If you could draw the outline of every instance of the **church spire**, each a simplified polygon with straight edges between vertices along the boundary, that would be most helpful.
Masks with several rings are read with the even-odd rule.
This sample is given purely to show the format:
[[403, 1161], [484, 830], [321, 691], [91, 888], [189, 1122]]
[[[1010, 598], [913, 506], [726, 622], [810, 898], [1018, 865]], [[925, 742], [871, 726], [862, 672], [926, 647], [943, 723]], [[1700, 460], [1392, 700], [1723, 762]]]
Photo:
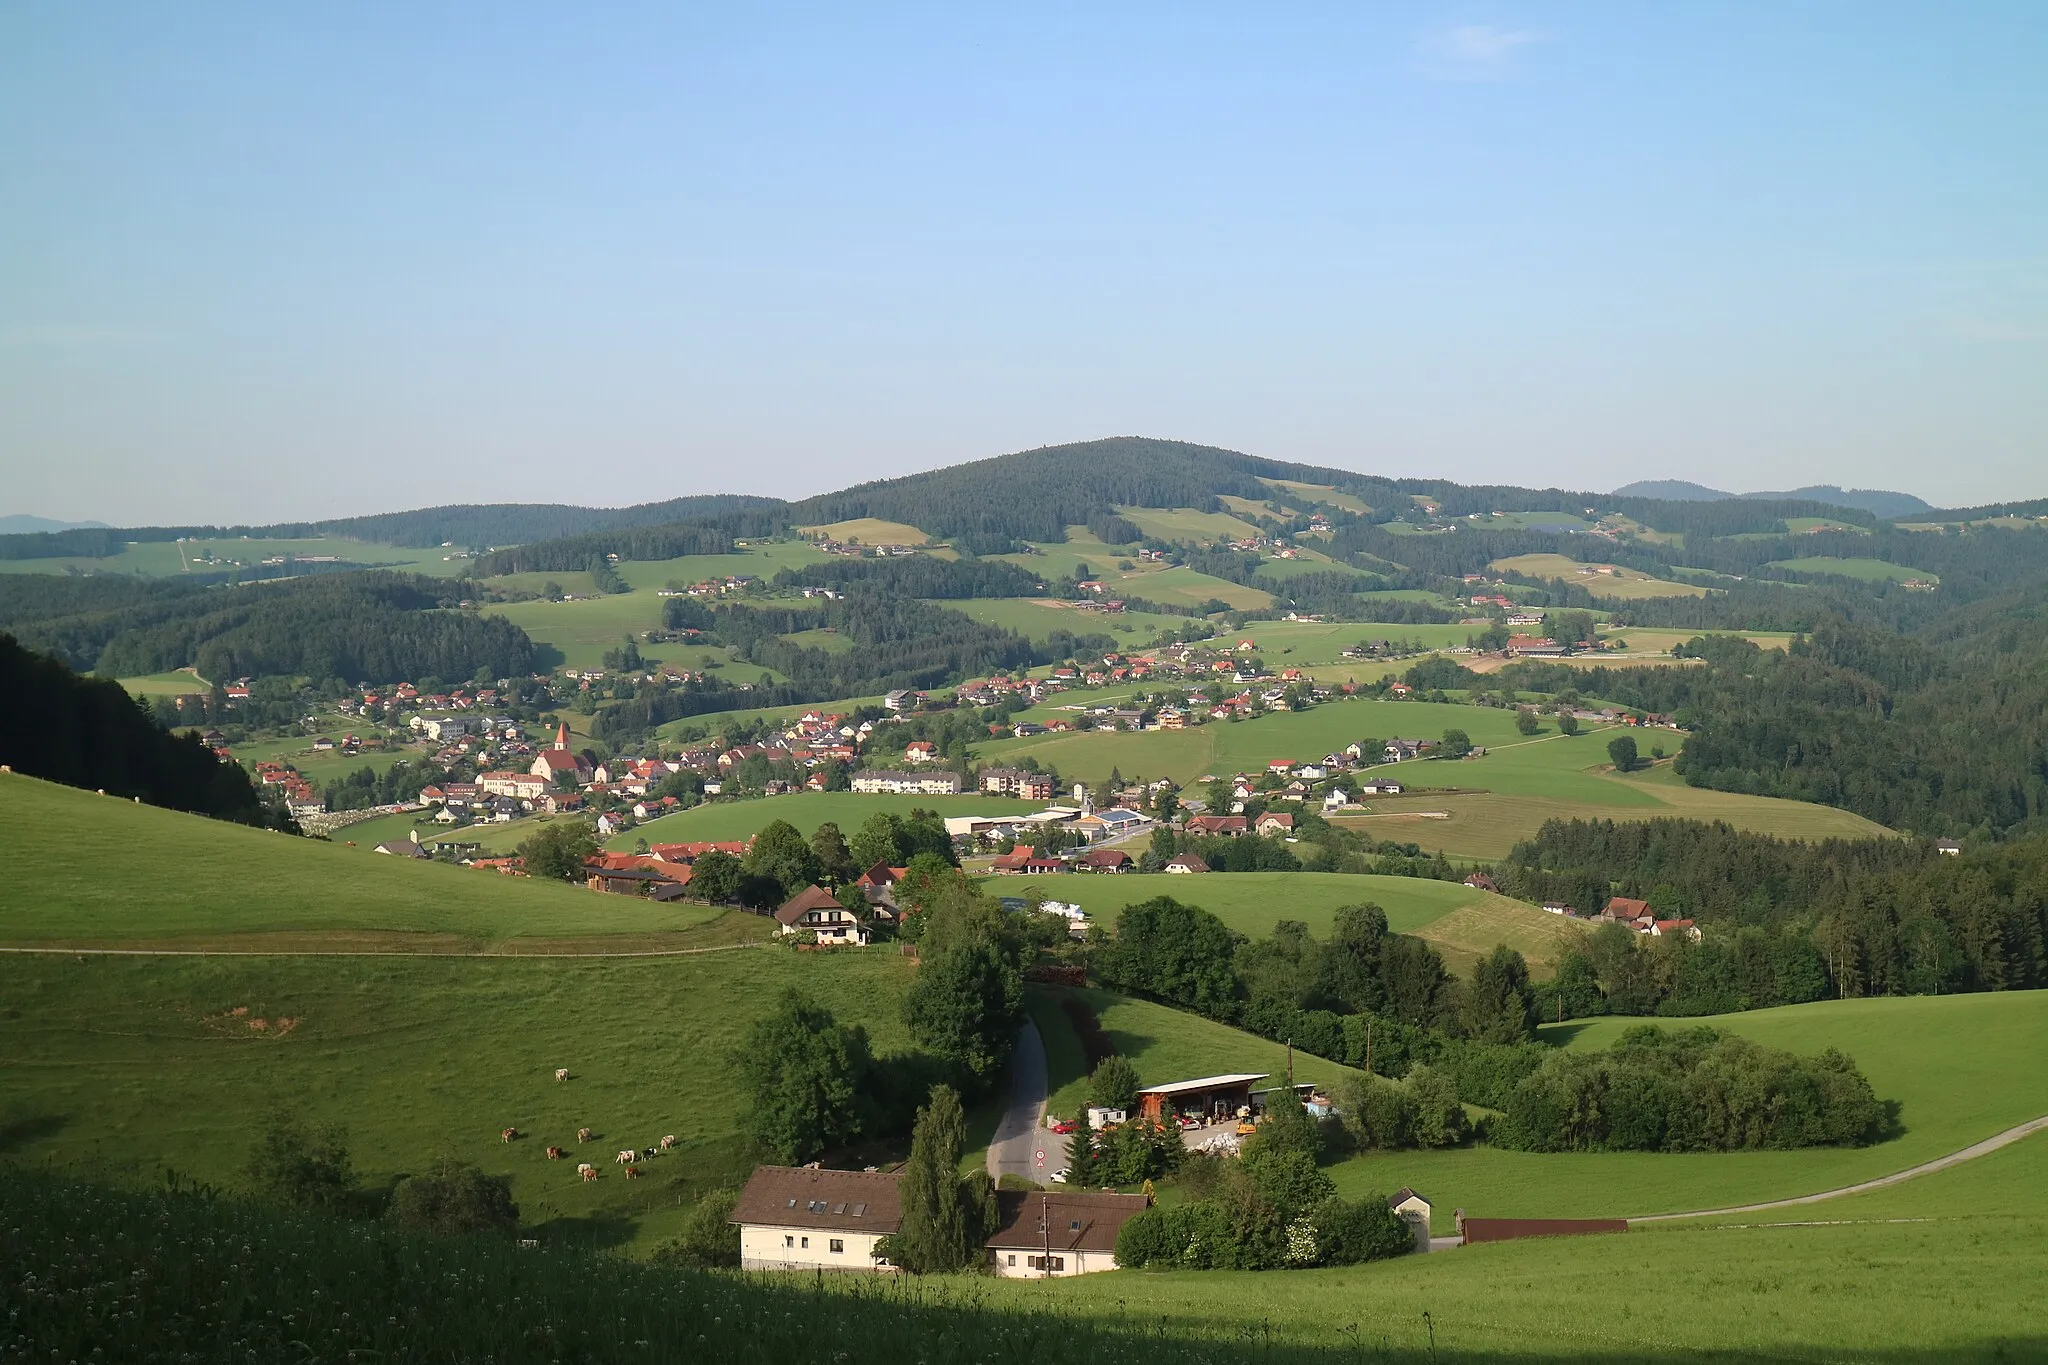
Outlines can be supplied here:
[[562, 722], [559, 726], [554, 746], [556, 750], [566, 751], [569, 747], [569, 734], [566, 722]]

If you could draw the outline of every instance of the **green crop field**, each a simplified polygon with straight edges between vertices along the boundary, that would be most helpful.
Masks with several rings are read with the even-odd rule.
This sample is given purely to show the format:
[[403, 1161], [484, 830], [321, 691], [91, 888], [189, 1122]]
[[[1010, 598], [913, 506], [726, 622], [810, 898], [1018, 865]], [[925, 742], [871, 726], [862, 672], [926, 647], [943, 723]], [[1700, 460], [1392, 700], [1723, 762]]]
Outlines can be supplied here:
[[334, 537], [298, 539], [230, 538], [128, 543], [120, 554], [102, 558], [70, 557], [0, 561], [0, 572], [47, 573], [83, 572], [133, 574], [150, 577], [172, 577], [187, 573], [219, 574], [238, 566], [257, 567], [266, 559], [286, 555], [334, 557], [354, 563], [444, 577], [467, 572], [469, 557], [451, 549], [402, 547]]
[[[701, 906], [665, 906], [460, 867], [358, 853], [335, 844], [254, 830], [13, 775], [0, 775], [0, 885], [36, 888], [35, 894], [11, 897], [0, 923], [0, 940], [10, 944], [333, 947], [425, 952], [532, 951], [554, 941], [621, 937], [621, 947], [689, 946], [730, 940], [719, 912]], [[116, 857], [81, 857], [80, 849], [119, 850]]]
[[801, 793], [742, 801], [716, 801], [651, 820], [613, 839], [607, 847], [630, 850], [642, 838], [650, 843], [721, 841], [746, 839], [774, 820], [787, 820], [807, 836], [823, 823], [834, 822], [849, 836], [877, 811], [906, 816], [914, 809], [934, 810], [943, 816], [1004, 815], [1039, 809], [1039, 804], [990, 795], [926, 796], [846, 793]]
[[1868, 582], [1919, 580], [1938, 584], [1939, 576], [1927, 571], [1868, 558], [1803, 557], [1771, 562], [1766, 566], [1800, 573], [1842, 576]]
[[1659, 579], [1632, 569], [1618, 568], [1611, 574], [1595, 574], [1580, 572], [1589, 566], [1560, 554], [1530, 554], [1495, 560], [1492, 566], [1496, 571], [1511, 571], [1542, 579], [1560, 579], [1585, 587], [1594, 597], [1627, 600], [1680, 596], [1705, 596], [1707, 588]]
[[[898, 1001], [914, 965], [889, 950], [812, 955], [759, 949], [679, 958], [557, 961], [431, 957], [316, 958], [12, 957], [4, 962], [7, 1008], [0, 1011], [0, 1110], [10, 1117], [14, 1161], [51, 1163], [125, 1183], [158, 1184], [160, 1165], [235, 1189], [262, 1118], [283, 1100], [314, 1122], [344, 1123], [356, 1171], [372, 1185], [447, 1153], [510, 1177], [526, 1222], [617, 1239], [638, 1235], [644, 1251], [683, 1214], [678, 1200], [699, 1188], [745, 1174], [730, 1099], [730, 1054], [747, 1028], [787, 988], [799, 986], [846, 1021], [864, 1024], [881, 1053], [906, 1045]], [[666, 1133], [683, 1139], [679, 1151], [647, 1163], [649, 1179], [629, 1185], [609, 1159], [616, 1149], [653, 1145]], [[578, 1159], [601, 1166], [603, 1178], [587, 1185], [575, 1175]], [[571, 1148], [572, 1160], [546, 1161], [547, 1144]], [[525, 1140], [504, 1145], [498, 1132], [516, 1125]], [[584, 1125], [601, 1135], [579, 1148], [574, 1133]], [[555, 1067], [571, 1069], [570, 1082], [553, 1081]]]
[[[1825, 1191], [1905, 1169], [1961, 1149], [2014, 1125], [2048, 1114], [2048, 991], [1822, 1002], [1708, 1019], [1660, 1021], [1668, 1027], [1705, 1023], [1805, 1055], [1836, 1046], [1855, 1058], [1880, 1098], [1898, 1102], [1902, 1136], [1867, 1147], [1716, 1153], [1522, 1153], [1477, 1146], [1440, 1151], [1375, 1154], [1352, 1158], [1332, 1168], [1332, 1176], [1349, 1192], [1407, 1184], [1424, 1192], [1436, 1206], [1439, 1231], [1446, 1231], [1453, 1206], [1484, 1217], [1625, 1217], [1723, 1207]], [[1545, 1036], [1577, 1048], [1604, 1047], [1635, 1019], [1599, 1019], [1546, 1027]], [[1828, 1204], [1768, 1218], [1831, 1218]], [[2029, 1192], [2038, 1209], [2048, 1192], [2038, 1187]]]

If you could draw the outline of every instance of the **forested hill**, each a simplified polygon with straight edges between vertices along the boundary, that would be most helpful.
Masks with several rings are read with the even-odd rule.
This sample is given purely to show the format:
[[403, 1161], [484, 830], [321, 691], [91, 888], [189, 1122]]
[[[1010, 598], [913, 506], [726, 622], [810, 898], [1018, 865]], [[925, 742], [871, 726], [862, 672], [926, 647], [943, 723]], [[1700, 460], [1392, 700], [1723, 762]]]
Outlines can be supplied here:
[[502, 619], [460, 609], [458, 603], [474, 593], [466, 583], [385, 572], [312, 577], [270, 584], [207, 588], [113, 576], [69, 579], [31, 575], [0, 575], [0, 622], [31, 647], [52, 653], [73, 667], [119, 678], [192, 666], [211, 679], [277, 675], [376, 683], [432, 677], [455, 680], [523, 675], [533, 668], [533, 644], [523, 631]]
[[248, 537], [293, 539], [332, 536], [410, 547], [450, 545], [479, 548], [558, 538], [607, 529], [662, 524], [782, 505], [776, 498], [721, 494], [683, 497], [620, 508], [597, 508], [558, 504], [466, 504], [345, 518], [251, 526], [173, 526], [130, 528], [87, 527], [0, 536], [0, 560], [63, 557], [101, 558], [117, 554], [125, 543], [170, 541], [184, 537], [213, 538]]
[[[10, 636], [0, 632], [0, 693], [8, 704], [0, 709], [0, 761], [21, 774], [247, 824], [265, 824], [265, 810], [246, 772], [238, 765], [222, 762], [192, 734], [176, 738], [159, 727], [117, 682], [80, 677], [57, 659], [25, 649]], [[29, 894], [28, 887], [15, 887], [13, 894]]]

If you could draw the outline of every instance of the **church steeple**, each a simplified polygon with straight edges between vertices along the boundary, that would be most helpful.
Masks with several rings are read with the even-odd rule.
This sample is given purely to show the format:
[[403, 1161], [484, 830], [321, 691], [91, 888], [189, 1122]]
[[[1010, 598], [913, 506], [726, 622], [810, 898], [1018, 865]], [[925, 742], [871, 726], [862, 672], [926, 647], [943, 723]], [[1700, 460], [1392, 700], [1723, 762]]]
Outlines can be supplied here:
[[567, 751], [569, 747], [569, 732], [565, 721], [559, 724], [557, 736], [553, 747], [557, 750]]

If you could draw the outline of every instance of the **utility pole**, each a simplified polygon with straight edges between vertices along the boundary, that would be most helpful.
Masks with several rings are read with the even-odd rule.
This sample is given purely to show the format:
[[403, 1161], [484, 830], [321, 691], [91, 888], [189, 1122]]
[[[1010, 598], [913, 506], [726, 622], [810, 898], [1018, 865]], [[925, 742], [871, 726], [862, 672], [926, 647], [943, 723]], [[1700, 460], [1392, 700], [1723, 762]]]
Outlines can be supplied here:
[[1049, 1278], [1051, 1273], [1049, 1246], [1049, 1233], [1051, 1217], [1050, 1195], [1041, 1195], [1041, 1208], [1040, 1219], [1042, 1238], [1041, 1278]]
[[1366, 1019], [1365, 1069], [1368, 1074], [1372, 1074], [1372, 1036], [1373, 1016], [1368, 1012]]
[[1291, 1038], [1291, 1034], [1287, 1040], [1287, 1075], [1290, 1092], [1294, 1084], [1294, 1068]]

